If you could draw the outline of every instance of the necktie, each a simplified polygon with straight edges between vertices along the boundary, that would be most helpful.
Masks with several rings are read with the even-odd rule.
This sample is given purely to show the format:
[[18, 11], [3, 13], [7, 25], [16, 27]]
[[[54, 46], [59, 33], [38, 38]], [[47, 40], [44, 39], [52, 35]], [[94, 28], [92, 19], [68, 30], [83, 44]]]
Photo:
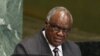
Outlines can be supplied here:
[[54, 51], [54, 56], [59, 56], [58, 50], [60, 50], [58, 48], [54, 48], [53, 53]]

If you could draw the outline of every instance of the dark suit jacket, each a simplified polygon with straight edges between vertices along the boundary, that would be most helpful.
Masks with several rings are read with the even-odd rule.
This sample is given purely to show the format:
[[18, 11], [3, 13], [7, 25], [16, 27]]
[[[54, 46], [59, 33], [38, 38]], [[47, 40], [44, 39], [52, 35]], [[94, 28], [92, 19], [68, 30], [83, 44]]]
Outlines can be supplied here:
[[[24, 55], [29, 56], [27, 55], [31, 56], [29, 55], [38, 56], [52, 56], [52, 53], [47, 42], [42, 33], [41, 31], [40, 33], [33, 37], [25, 40], [18, 44], [15, 49], [14, 55], [19, 55], [17, 54], [21, 55]], [[66, 42], [62, 44], [63, 56], [81, 56], [81, 54], [80, 50], [76, 44], [70, 41], [66, 41]]]

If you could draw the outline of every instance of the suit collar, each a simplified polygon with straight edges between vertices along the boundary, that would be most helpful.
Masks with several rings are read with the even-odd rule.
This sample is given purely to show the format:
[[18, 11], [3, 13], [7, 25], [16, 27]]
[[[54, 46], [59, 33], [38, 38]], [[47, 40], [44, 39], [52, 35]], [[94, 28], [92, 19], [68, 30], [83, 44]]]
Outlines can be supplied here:
[[[55, 47], [49, 43], [48, 39], [47, 39], [45, 34], [45, 30], [43, 30], [42, 33], [48, 44], [53, 55], [53, 51]], [[57, 47], [59, 50], [59, 54], [62, 55], [62, 45], [60, 45]]]
[[51, 56], [52, 56], [52, 53], [48, 44], [44, 36], [43, 35], [42, 31], [40, 32], [41, 38], [40, 37], [41, 41], [41, 54], [43, 54], [44, 56], [44, 54], [48, 56], [48, 55]]

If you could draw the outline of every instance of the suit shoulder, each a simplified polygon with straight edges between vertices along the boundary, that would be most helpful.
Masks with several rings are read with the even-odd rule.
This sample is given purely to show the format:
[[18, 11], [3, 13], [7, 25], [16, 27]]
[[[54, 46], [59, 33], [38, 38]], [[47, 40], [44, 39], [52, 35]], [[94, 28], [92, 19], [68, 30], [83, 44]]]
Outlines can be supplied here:
[[36, 45], [37, 45], [37, 44], [39, 41], [41, 37], [42, 36], [36, 35], [34, 36], [33, 36], [23, 39], [20, 43], [25, 46]]
[[75, 42], [71, 41], [67, 41], [66, 44], [66, 45], [74, 55], [75, 56], [81, 56], [81, 51], [79, 47]]
[[78, 45], [74, 42], [69, 40], [65, 43], [68, 45], [72, 47], [78, 47]]
[[39, 50], [38, 50], [41, 43], [40, 41], [41, 37], [42, 36], [37, 35], [35, 36], [34, 36], [27, 38], [23, 40], [19, 43], [22, 47], [23, 45], [23, 47], [28, 54], [34, 54], [38, 53]]

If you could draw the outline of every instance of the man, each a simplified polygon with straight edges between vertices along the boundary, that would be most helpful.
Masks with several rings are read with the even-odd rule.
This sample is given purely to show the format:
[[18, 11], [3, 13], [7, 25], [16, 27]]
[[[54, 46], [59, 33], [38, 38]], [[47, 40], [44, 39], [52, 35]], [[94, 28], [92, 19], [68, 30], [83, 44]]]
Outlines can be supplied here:
[[70, 13], [66, 8], [62, 7], [56, 7], [52, 9], [48, 14], [47, 18], [45, 22], [45, 26], [43, 30], [41, 31], [35, 36], [26, 40], [25, 40], [18, 44], [15, 50], [14, 55], [19, 55], [17, 54], [21, 55], [25, 55], [28, 56], [32, 55], [36, 56], [34, 55], [39, 56], [81, 56], [81, 54], [80, 50], [76, 44], [71, 41], [70, 41], [66, 38], [68, 38], [68, 35], [72, 27], [73, 21], [72, 15]]

